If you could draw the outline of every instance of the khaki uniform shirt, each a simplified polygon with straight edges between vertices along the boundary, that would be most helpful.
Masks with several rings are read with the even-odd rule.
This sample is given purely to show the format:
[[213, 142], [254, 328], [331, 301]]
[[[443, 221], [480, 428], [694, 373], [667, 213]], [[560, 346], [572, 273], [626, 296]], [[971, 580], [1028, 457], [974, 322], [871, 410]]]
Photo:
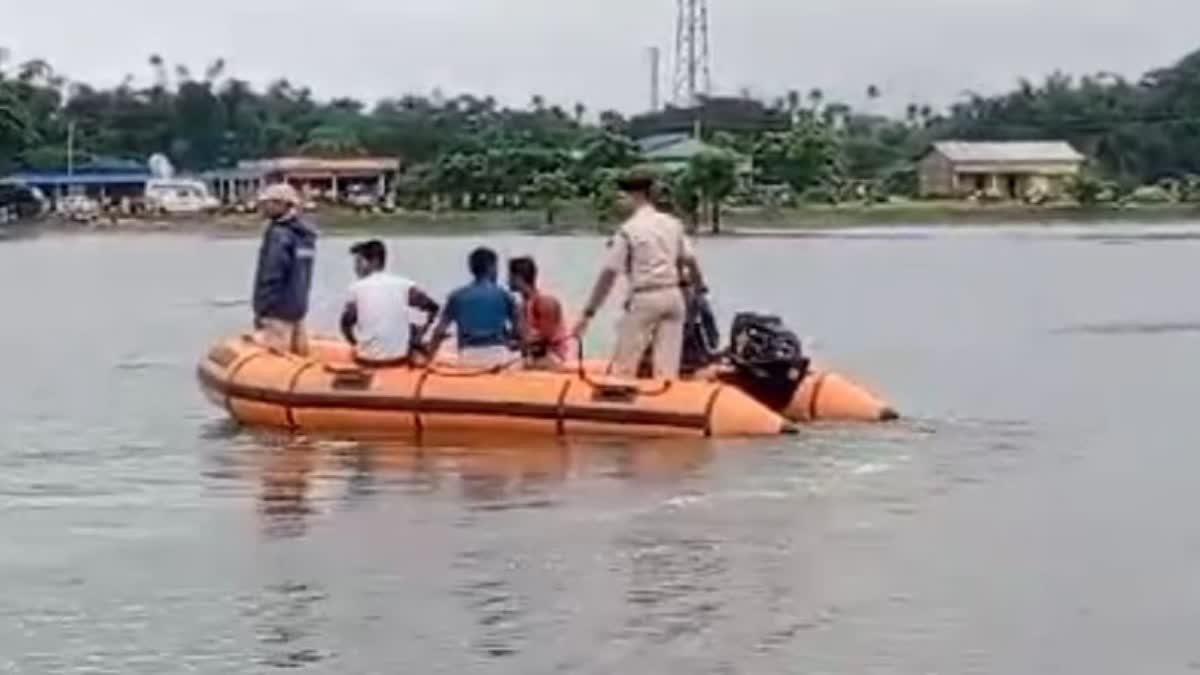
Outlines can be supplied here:
[[681, 259], [693, 257], [693, 250], [680, 221], [649, 206], [642, 206], [629, 220], [624, 223], [610, 241], [610, 250], [604, 267], [628, 278], [631, 293], [646, 292], [680, 286], [679, 263]]

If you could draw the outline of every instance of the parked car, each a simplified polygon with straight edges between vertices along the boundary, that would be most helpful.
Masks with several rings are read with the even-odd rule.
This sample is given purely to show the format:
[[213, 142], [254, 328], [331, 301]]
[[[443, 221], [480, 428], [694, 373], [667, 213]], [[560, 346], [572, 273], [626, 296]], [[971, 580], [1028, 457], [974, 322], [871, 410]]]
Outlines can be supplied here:
[[374, 210], [377, 206], [377, 199], [374, 194], [366, 191], [354, 191], [347, 195], [346, 200], [347, 205], [359, 212], [368, 212]]
[[147, 208], [151, 213], [168, 214], [196, 214], [216, 211], [220, 206], [220, 201], [208, 193], [207, 185], [199, 181], [184, 179], [152, 179], [147, 184], [144, 197]]
[[73, 220], [83, 222], [94, 220], [99, 217], [101, 209], [99, 202], [83, 194], [73, 194], [65, 197], [56, 205], [59, 213]]
[[48, 209], [48, 203], [44, 196], [37, 188], [20, 185], [0, 185], [0, 223], [36, 218], [44, 214]]

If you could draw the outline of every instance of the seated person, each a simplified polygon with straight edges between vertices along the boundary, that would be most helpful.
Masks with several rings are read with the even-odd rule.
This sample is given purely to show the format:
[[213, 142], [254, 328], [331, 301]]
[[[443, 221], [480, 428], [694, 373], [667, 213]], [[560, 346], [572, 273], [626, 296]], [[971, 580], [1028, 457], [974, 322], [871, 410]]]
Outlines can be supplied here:
[[568, 334], [561, 305], [555, 297], [539, 289], [537, 285], [538, 270], [535, 261], [530, 257], [519, 257], [509, 261], [509, 287], [521, 300], [521, 311], [526, 331], [522, 338], [525, 352], [528, 358], [528, 368], [551, 370], [561, 367], [568, 358]]
[[[350, 250], [357, 279], [349, 288], [349, 298], [341, 317], [341, 330], [348, 342], [355, 346], [355, 359], [363, 365], [380, 367], [405, 363], [409, 357], [412, 345], [418, 345], [439, 311], [438, 305], [412, 281], [385, 272], [387, 252], [384, 244], [376, 239], [355, 244]], [[420, 310], [426, 314], [425, 322], [418, 326], [413, 320], [413, 313], [410, 308]]]
[[469, 367], [492, 368], [504, 365], [512, 360], [513, 355], [508, 346], [510, 338], [525, 334], [522, 320], [515, 299], [497, 283], [498, 256], [489, 248], [478, 248], [469, 255], [469, 268], [474, 281], [450, 293], [427, 350], [429, 355], [436, 355], [447, 335], [450, 324], [454, 324], [457, 331], [459, 363]]
[[686, 306], [680, 371], [682, 376], [688, 377], [709, 366], [717, 360], [720, 349], [720, 332], [707, 297], [707, 288], [685, 288]]

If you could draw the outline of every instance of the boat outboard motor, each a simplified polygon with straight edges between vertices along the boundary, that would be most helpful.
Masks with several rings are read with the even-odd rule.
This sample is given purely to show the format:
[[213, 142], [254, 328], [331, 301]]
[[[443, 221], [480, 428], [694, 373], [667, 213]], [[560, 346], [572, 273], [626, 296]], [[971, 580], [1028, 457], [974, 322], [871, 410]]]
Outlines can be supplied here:
[[810, 362], [803, 354], [801, 343], [796, 334], [785, 326], [779, 317], [753, 313], [739, 313], [734, 318], [730, 334], [730, 346], [727, 353], [730, 368], [722, 379], [738, 387], [774, 411], [783, 410], [790, 404], [800, 384], [808, 373]]

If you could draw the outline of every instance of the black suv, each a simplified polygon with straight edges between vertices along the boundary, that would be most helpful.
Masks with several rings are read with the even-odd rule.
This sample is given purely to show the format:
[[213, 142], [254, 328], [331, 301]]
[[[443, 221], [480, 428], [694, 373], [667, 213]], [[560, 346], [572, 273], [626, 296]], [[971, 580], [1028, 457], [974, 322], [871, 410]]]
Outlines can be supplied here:
[[[44, 211], [45, 205], [42, 199], [29, 187], [17, 185], [0, 185], [0, 211], [9, 219], [22, 220], [36, 217]], [[7, 219], [0, 217], [0, 222]]]

